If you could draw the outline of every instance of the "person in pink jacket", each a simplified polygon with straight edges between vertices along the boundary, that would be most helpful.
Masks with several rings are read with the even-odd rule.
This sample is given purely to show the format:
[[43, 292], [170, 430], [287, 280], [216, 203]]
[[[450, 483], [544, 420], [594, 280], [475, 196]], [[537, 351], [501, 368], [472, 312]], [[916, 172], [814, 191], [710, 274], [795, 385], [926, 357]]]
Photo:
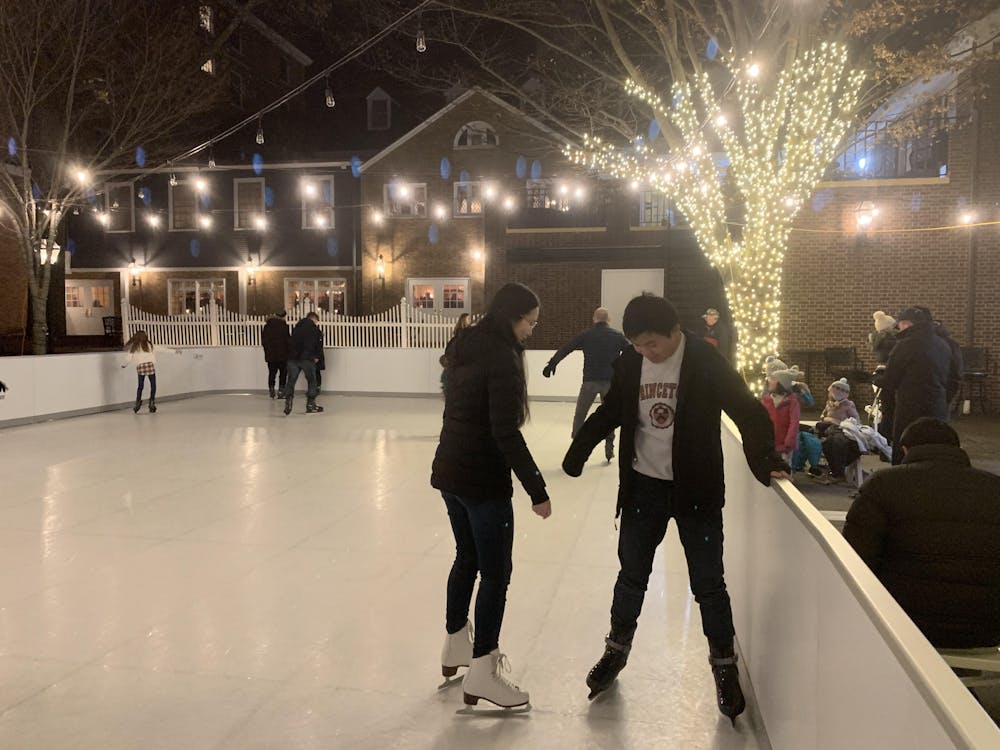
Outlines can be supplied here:
[[768, 413], [774, 427], [775, 450], [781, 453], [786, 461], [798, 447], [798, 435], [801, 412], [797, 395], [792, 390], [794, 382], [802, 380], [802, 373], [794, 367], [790, 369], [774, 370], [767, 376], [767, 391], [761, 401]]

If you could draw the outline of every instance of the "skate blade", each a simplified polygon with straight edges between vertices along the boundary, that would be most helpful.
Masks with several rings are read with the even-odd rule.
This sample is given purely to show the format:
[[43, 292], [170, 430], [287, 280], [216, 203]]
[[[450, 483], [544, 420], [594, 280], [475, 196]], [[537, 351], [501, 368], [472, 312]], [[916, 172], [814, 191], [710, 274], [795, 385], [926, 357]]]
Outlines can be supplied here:
[[[480, 700], [481, 700], [504, 711], [521, 710], [530, 710], [530, 702], [526, 701], [523, 703], [506, 706], [494, 702], [487, 698], [464, 693], [463, 700], [467, 707], [476, 706]], [[472, 710], [469, 707], [466, 711]], [[490, 711], [495, 709], [486, 709]]]

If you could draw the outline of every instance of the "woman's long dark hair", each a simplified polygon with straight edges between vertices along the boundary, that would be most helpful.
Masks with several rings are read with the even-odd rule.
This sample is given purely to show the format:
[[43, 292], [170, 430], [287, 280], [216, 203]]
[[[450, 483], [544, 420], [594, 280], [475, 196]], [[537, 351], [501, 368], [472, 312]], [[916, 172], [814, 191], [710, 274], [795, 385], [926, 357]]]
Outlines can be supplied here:
[[501, 287], [494, 296], [487, 313], [479, 325], [493, 329], [505, 340], [510, 343], [518, 359], [520, 372], [519, 411], [518, 425], [522, 427], [530, 415], [526, 386], [526, 377], [524, 367], [523, 347], [514, 334], [513, 326], [526, 315], [539, 306], [538, 297], [532, 290], [523, 284], [512, 282]]
[[152, 351], [153, 347], [145, 330], [139, 330], [125, 343], [125, 348], [128, 352], [133, 353], [141, 349], [146, 352]]

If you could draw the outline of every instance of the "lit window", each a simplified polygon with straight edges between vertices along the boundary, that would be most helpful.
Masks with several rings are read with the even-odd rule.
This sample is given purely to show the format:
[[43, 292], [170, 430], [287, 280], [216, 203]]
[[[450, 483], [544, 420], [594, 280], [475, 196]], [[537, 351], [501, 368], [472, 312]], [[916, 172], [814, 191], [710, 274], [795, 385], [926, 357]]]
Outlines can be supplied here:
[[168, 279], [168, 313], [172, 315], [193, 314], [208, 314], [213, 305], [219, 310], [224, 310], [226, 306], [225, 297], [225, 279]]
[[328, 175], [320, 176], [312, 176], [306, 175], [301, 179], [302, 229], [329, 229], [334, 227], [335, 217], [334, 206], [334, 178]]
[[454, 190], [453, 215], [457, 217], [482, 215], [483, 210], [483, 187], [481, 182], [455, 182]]
[[310, 312], [319, 312], [345, 314], [346, 306], [346, 278], [287, 278], [285, 282], [285, 308], [296, 317], [301, 317]]
[[407, 280], [407, 297], [412, 307], [430, 311], [444, 312], [458, 314], [465, 312], [470, 312], [470, 286], [468, 278], [412, 278]]
[[668, 212], [669, 208], [667, 196], [663, 193], [654, 191], [645, 191], [640, 194], [639, 207], [639, 226], [668, 226]]
[[202, 71], [210, 75], [214, 75], [215, 71], [214, 59], [209, 59], [200, 67]]
[[397, 218], [422, 218], [427, 216], [426, 185], [422, 183], [391, 183], [383, 186], [385, 216]]
[[205, 5], [201, 5], [199, 8], [199, 24], [202, 30], [211, 35], [214, 34], [214, 10], [211, 6]]
[[82, 303], [80, 297], [80, 290], [78, 286], [71, 286], [67, 285], [65, 289], [66, 307], [71, 308], [82, 307]]

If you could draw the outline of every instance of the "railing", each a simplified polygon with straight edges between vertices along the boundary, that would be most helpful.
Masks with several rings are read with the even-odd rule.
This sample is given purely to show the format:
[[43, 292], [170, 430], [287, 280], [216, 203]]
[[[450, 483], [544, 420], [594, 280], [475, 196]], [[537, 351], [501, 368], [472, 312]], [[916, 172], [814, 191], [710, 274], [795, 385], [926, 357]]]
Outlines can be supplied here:
[[[348, 316], [316, 310], [325, 346], [341, 348], [414, 348], [443, 349], [451, 337], [456, 321], [454, 316], [412, 308], [404, 298], [397, 306], [376, 314], [361, 316]], [[244, 315], [210, 306], [203, 313], [168, 316], [152, 314], [129, 306], [124, 324], [126, 339], [142, 328], [156, 345], [167, 347], [261, 347], [261, 332], [268, 316]], [[289, 316], [287, 323], [293, 327], [300, 318]]]

